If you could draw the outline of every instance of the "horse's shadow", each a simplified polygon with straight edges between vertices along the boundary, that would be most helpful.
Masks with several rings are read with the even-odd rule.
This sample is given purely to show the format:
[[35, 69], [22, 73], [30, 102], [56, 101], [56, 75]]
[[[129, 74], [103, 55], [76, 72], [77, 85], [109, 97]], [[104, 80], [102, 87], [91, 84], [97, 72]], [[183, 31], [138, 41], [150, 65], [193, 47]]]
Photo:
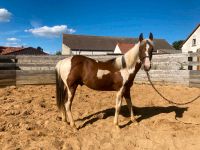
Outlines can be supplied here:
[[[173, 106], [161, 107], [157, 106], [147, 107], [136, 107], [134, 106], [133, 108], [135, 116], [136, 115], [141, 117], [135, 119], [139, 122], [145, 119], [147, 119], [160, 114], [164, 113], [168, 113], [175, 112], [175, 118], [182, 118], [184, 112], [187, 111], [188, 107], [181, 107]], [[83, 125], [79, 127], [79, 129], [83, 128], [88, 125], [93, 123], [101, 119], [105, 119], [109, 117], [114, 116], [115, 112], [115, 108], [110, 108], [103, 110], [89, 115], [83, 118], [79, 119], [76, 120], [79, 121], [85, 121]], [[120, 114], [125, 117], [130, 117], [130, 113], [129, 113], [127, 105], [125, 105], [121, 107], [121, 109]], [[126, 126], [131, 124], [132, 122], [130, 121], [124, 125], [120, 126], [122, 128], [126, 127]]]

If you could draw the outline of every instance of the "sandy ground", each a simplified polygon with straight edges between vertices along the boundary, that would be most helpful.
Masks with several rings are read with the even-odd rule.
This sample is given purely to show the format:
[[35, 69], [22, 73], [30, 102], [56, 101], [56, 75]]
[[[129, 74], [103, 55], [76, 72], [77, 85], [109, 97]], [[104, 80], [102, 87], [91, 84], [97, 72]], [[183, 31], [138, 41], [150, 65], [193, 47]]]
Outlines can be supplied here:
[[[75, 133], [68, 124], [61, 121], [61, 116], [56, 107], [55, 90], [55, 85], [37, 86], [5, 87], [0, 89], [0, 149], [56, 149], [77, 150], [81, 149], [86, 150], [104, 149], [110, 150], [114, 149], [118, 150], [143, 149], [154, 149], [158, 150], [173, 149], [188, 150], [193, 149], [195, 150], [200, 148], [200, 99], [191, 104], [184, 106], [174, 106], [167, 103], [153, 90], [151, 86], [142, 84], [144, 85], [134, 85], [131, 91], [132, 101], [134, 105], [134, 110], [140, 125], [135, 125], [130, 122], [129, 113], [124, 99], [119, 118], [120, 130], [116, 129], [113, 124], [115, 100], [115, 92], [98, 92], [91, 90], [86, 87], [78, 87], [76, 95], [72, 106], [72, 110], [76, 125], [80, 130]], [[169, 98], [173, 99], [178, 102], [184, 102], [189, 100], [200, 94], [200, 89], [194, 88], [190, 88], [179, 86], [161, 86], [157, 85], [156, 87]]]

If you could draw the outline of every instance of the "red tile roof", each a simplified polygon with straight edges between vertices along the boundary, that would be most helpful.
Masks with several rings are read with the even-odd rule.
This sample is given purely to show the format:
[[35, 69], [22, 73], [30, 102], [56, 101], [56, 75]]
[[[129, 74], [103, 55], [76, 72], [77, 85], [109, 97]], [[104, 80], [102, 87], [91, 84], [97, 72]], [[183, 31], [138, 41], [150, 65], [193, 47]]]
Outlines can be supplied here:
[[5, 55], [10, 53], [19, 51], [25, 48], [19, 47], [5, 47], [1, 46], [0, 49], [0, 53], [1, 55]]
[[134, 44], [122, 43], [118, 43], [118, 46], [121, 51], [122, 54], [124, 54], [129, 50], [134, 47]]
[[0, 55], [15, 55], [20, 54], [35, 55], [47, 55], [47, 53], [46, 53], [41, 50], [35, 48], [29, 47], [10, 47], [0, 46]]

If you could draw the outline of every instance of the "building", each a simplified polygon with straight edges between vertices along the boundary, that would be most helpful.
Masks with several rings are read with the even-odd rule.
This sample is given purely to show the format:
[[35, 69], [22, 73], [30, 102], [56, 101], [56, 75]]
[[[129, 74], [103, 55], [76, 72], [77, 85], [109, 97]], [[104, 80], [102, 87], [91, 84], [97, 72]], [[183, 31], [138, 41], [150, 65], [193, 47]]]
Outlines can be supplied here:
[[182, 53], [195, 52], [200, 52], [200, 23], [191, 33], [186, 39], [182, 46]]
[[[116, 37], [96, 36], [80, 35], [67, 34], [63, 34], [62, 51], [62, 55], [101, 55], [114, 54], [115, 49], [117, 44], [120, 43], [130, 44], [134, 44], [138, 42], [138, 38], [134, 38]], [[157, 50], [162, 49], [169, 50], [174, 49], [166, 40], [162, 39], [156, 39], [154, 40], [155, 46], [154, 53], [157, 53]]]
[[124, 54], [129, 50], [134, 47], [134, 44], [122, 43], [118, 43], [115, 48], [114, 53], [115, 54]]
[[0, 46], [0, 55], [48, 55], [47, 53], [43, 52], [43, 51], [40, 47], [36, 48], [30, 47], [10, 47]]

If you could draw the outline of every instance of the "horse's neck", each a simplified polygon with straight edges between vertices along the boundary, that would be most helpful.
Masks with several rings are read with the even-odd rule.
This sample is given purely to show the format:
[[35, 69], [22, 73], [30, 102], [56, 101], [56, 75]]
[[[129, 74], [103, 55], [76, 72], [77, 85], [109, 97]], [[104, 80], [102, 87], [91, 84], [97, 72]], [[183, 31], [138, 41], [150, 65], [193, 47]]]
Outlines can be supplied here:
[[131, 68], [135, 66], [138, 60], [139, 52], [139, 44], [138, 42], [135, 46], [126, 53], [124, 54], [126, 55], [124, 55], [127, 66], [127, 68]]
[[130, 69], [134, 68], [136, 64], [139, 59], [139, 44], [138, 42], [135, 46], [126, 53], [125, 52], [124, 56], [120, 56], [121, 57], [116, 58], [115, 65], [116, 66], [120, 69], [124, 69], [123, 66], [122, 57], [124, 57], [124, 58], [126, 65], [126, 69]]

